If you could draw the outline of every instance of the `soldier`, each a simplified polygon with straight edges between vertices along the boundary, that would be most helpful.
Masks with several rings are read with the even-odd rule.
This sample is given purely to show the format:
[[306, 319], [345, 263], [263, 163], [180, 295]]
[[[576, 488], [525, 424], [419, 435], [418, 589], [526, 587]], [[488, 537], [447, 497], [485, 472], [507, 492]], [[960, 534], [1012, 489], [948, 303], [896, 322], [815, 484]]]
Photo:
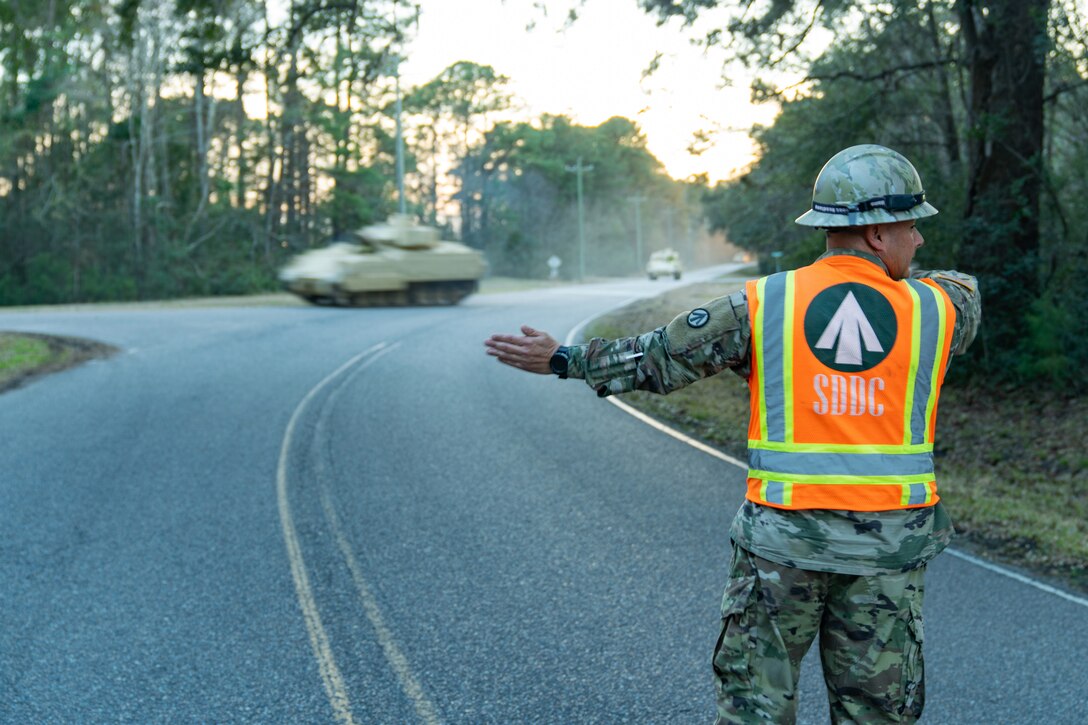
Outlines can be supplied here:
[[728, 368], [748, 380], [751, 401], [747, 494], [731, 526], [732, 560], [722, 605], [722, 628], [712, 655], [719, 723], [795, 722], [800, 663], [817, 634], [833, 723], [914, 722], [921, 714], [924, 702], [922, 602], [925, 565], [946, 547], [954, 530], [937, 494], [932, 455], [938, 395], [952, 354], [962, 354], [975, 337], [981, 314], [975, 278], [955, 271], [910, 272], [911, 260], [924, 241], [914, 221], [934, 215], [914, 166], [899, 153], [878, 145], [859, 145], [842, 150], [825, 164], [814, 184], [812, 207], [795, 222], [826, 230], [826, 251], [812, 265], [747, 282], [745, 290], [707, 302], [663, 327], [635, 337], [564, 347], [546, 333], [523, 325], [520, 335], [493, 334], [485, 343], [489, 355], [522, 370], [585, 380], [601, 397], [639, 389], [664, 394]]

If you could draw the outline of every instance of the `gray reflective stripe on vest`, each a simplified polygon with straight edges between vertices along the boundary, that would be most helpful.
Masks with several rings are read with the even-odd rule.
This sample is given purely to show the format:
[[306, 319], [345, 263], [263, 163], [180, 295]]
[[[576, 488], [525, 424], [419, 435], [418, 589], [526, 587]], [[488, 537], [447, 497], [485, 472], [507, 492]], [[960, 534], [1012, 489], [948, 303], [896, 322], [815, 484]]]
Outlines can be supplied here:
[[794, 451], [778, 451], [754, 448], [749, 448], [748, 463], [750, 470], [774, 472], [787, 480], [790, 474], [861, 476], [900, 476], [933, 473], [934, 469], [932, 454], [928, 452], [903, 454], [891, 453], [798, 452]]
[[[777, 442], [786, 442], [784, 361], [782, 344], [769, 345], [763, 344], [761, 350], [764, 355], [762, 391], [767, 418], [766, 422], [767, 440]], [[780, 340], [783, 335], [785, 320], [785, 294], [788, 271], [768, 276], [765, 283], [764, 298], [759, 302], [763, 306], [763, 324], [762, 337], [764, 341], [771, 339]]]
[[934, 366], [940, 352], [939, 328], [940, 324], [940, 310], [932, 288], [917, 280], [910, 279], [906, 281], [917, 292], [921, 305], [921, 332], [920, 336], [918, 365], [913, 394], [914, 405], [911, 414], [911, 444], [925, 443], [927, 426], [927, 403], [934, 383], [933, 378]]
[[911, 483], [909, 486], [910, 494], [908, 502], [908, 505], [918, 505], [926, 503], [929, 491], [926, 483]]
[[765, 488], [765, 500], [770, 503], [782, 505], [786, 505], [785, 497], [786, 487], [786, 483], [779, 481], [767, 481]]

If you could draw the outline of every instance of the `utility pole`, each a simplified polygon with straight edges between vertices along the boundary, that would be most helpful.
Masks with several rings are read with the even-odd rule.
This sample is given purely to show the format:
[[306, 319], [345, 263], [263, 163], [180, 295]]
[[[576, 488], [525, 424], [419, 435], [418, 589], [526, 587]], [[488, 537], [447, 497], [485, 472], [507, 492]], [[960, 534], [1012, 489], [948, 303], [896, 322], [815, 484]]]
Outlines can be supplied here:
[[593, 170], [593, 165], [583, 165], [581, 155], [574, 166], [566, 166], [567, 172], [575, 172], [577, 176], [577, 196], [578, 214], [579, 246], [579, 281], [585, 280], [585, 243], [584, 220], [583, 189], [583, 174]]
[[640, 205], [647, 199], [641, 195], [636, 195], [628, 198], [628, 201], [634, 205], [635, 211], [636, 253], [636, 271], [641, 273], [643, 264], [643, 244], [641, 228], [641, 222]]
[[[399, 67], [401, 59], [399, 52], [394, 58], [395, 96], [395, 119], [396, 123], [395, 140], [395, 150], [396, 172], [398, 195], [398, 210], [401, 215], [406, 214], [406, 203], [404, 189], [404, 155], [402, 125], [402, 101], [400, 84]], [[394, 33], [399, 41], [399, 32], [397, 14], [397, 4], [396, 0], [393, 5], [394, 21]]]
[[396, 91], [395, 111], [396, 115], [396, 135], [395, 140], [396, 162], [396, 172], [398, 195], [398, 210], [401, 215], [406, 214], [406, 204], [404, 186], [405, 167], [401, 117], [402, 111], [402, 104], [399, 73], [399, 57], [397, 63], [397, 69], [395, 73]]

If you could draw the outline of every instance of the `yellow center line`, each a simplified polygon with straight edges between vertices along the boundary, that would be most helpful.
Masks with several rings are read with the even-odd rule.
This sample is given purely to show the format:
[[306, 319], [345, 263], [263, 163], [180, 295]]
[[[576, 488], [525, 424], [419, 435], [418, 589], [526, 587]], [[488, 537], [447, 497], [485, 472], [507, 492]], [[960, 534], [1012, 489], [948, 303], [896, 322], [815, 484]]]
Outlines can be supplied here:
[[[336, 720], [347, 725], [355, 725], [344, 681], [333, 655], [308, 578], [307, 571], [292, 518], [287, 490], [287, 460], [296, 424], [308, 404], [325, 387], [369, 354], [369, 359], [341, 382], [325, 402], [317, 427], [319, 438], [333, 397], [357, 374], [396, 347], [380, 343], [355, 356], [316, 385], [297, 406], [289, 422], [281, 449], [277, 477], [277, 488], [280, 516], [296, 591], [315, 657]], [[376, 632], [379, 645], [421, 720], [427, 725], [438, 725], [441, 721], [437, 709], [428, 698], [386, 623], [376, 600], [349, 543], [332, 502], [327, 482], [322, 480], [321, 501], [325, 514], [353, 580], [368, 619]]]
[[312, 398], [330, 382], [365, 356], [383, 348], [385, 343], [379, 344], [353, 357], [311, 389], [294, 410], [286, 429], [281, 447], [277, 470], [277, 501], [287, 553], [298, 599], [313, 651], [328, 698], [337, 722], [347, 725], [354, 725], [350, 702], [342, 675], [336, 664], [314, 597], [292, 517], [287, 489], [287, 464], [289, 452], [296, 425], [303, 411]]
[[337, 541], [351, 574], [367, 616], [377, 635], [379, 643], [387, 660], [397, 676], [403, 690], [412, 701], [416, 711], [422, 721], [428, 725], [437, 725], [441, 722], [437, 709], [425, 694], [421, 685], [414, 675], [408, 660], [397, 644], [392, 632], [383, 619], [380, 609], [347, 540], [326, 489], [322, 491], [322, 504]]
[[[344, 532], [329, 489], [327, 476], [321, 474], [321, 501], [325, 515], [353, 580], [366, 615], [376, 633], [378, 641], [387, 660], [397, 677], [403, 691], [412, 702], [417, 714], [425, 725], [438, 725], [441, 721], [436, 706], [429, 700], [414, 673], [407, 658], [398, 645], [392, 631], [385, 622], [376, 598], [373, 594], [360, 565]], [[326, 427], [327, 418], [331, 411], [332, 401], [342, 387], [350, 383], [353, 378], [379, 359], [396, 348], [399, 344], [394, 344], [377, 352], [345, 378], [329, 395], [324, 405], [315, 430], [315, 438], [321, 438]], [[316, 465], [320, 474], [325, 471], [320, 457]]]

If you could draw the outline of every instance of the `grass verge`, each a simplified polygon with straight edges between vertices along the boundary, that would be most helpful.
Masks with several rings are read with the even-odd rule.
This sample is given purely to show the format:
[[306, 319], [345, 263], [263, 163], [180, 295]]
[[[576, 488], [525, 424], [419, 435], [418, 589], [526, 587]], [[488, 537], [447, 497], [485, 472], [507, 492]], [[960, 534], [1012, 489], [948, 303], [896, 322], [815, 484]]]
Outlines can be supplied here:
[[96, 342], [79, 338], [53, 336], [30, 333], [0, 332], [0, 393], [18, 387], [44, 375], [60, 371], [94, 358], [109, 356], [117, 351], [113, 347]]
[[51, 358], [51, 353], [48, 343], [44, 340], [38, 338], [22, 336], [8, 333], [0, 333], [0, 386], [4, 381], [17, 377], [48, 363]]
[[[1088, 400], [1025, 390], [1004, 391], [981, 387], [948, 386], [942, 391], [935, 454], [940, 493], [957, 526], [957, 544], [983, 557], [1022, 567], [1082, 591], [1088, 591], [1088, 453], [1084, 445], [1084, 424], [1088, 417]], [[748, 413], [748, 390], [744, 382], [731, 373], [722, 373], [664, 397], [639, 391], [622, 396], [624, 401], [654, 417], [743, 461], [745, 455]], [[673, 317], [710, 299], [742, 288], [742, 279], [730, 277], [719, 282], [687, 286], [610, 312], [587, 327], [586, 336], [612, 338], [640, 333], [668, 323]]]

